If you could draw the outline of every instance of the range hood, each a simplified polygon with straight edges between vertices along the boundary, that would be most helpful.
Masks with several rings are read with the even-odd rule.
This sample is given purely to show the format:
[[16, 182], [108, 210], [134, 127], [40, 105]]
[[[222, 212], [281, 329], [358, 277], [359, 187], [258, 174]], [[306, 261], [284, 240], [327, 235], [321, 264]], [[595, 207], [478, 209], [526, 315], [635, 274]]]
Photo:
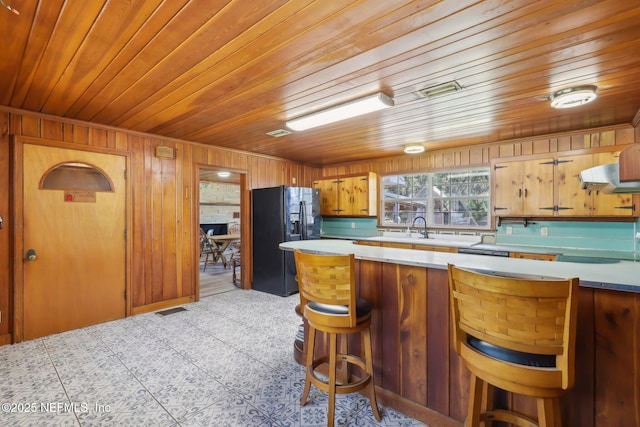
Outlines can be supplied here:
[[580, 179], [582, 183], [582, 188], [601, 192], [609, 194], [619, 194], [640, 193], [640, 181], [620, 182], [620, 170], [618, 162], [594, 167], [584, 170], [580, 174]]

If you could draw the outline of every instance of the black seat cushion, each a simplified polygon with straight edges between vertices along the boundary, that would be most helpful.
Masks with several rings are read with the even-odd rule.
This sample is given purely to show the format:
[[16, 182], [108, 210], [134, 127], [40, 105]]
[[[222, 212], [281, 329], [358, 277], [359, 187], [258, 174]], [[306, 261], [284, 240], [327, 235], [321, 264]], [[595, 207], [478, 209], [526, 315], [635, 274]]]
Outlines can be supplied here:
[[467, 335], [467, 343], [473, 348], [480, 352], [495, 358], [508, 362], [526, 366], [541, 367], [555, 367], [555, 363], [556, 357], [553, 355], [545, 355], [522, 352], [508, 349], [492, 344], [469, 335]]
[[[344, 315], [348, 314], [348, 307], [343, 305], [335, 305], [318, 303], [309, 301], [307, 305], [315, 311], [332, 315]], [[364, 299], [358, 297], [356, 300], [356, 315], [358, 318], [366, 315], [371, 312], [371, 305]]]

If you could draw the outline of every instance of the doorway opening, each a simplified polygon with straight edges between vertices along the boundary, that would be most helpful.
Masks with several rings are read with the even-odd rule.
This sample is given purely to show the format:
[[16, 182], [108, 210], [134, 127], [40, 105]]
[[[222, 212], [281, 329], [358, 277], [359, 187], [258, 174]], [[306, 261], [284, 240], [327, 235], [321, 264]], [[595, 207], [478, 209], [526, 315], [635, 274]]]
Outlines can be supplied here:
[[205, 297], [235, 290], [241, 287], [242, 271], [241, 247], [242, 243], [242, 196], [244, 189], [244, 174], [229, 171], [218, 168], [200, 168], [198, 175], [198, 228], [200, 248], [198, 267], [199, 285], [199, 298]]

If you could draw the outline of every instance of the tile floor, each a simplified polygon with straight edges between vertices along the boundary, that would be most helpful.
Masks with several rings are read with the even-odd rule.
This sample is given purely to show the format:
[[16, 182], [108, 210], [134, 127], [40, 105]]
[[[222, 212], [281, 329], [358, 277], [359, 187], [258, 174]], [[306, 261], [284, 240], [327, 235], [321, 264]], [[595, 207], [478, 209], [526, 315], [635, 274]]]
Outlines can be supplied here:
[[[326, 426], [327, 396], [312, 387], [313, 401], [302, 407], [298, 403], [304, 381], [304, 369], [293, 360], [292, 347], [299, 321], [293, 310], [300, 298], [296, 295], [285, 298], [254, 291], [237, 290], [204, 298], [199, 302], [183, 306], [187, 310], [164, 316], [148, 313], [0, 348], [0, 426]], [[379, 422], [374, 419], [367, 399], [358, 394], [340, 396], [337, 400], [336, 426], [421, 426], [425, 425], [389, 408], [382, 408], [383, 419]]]

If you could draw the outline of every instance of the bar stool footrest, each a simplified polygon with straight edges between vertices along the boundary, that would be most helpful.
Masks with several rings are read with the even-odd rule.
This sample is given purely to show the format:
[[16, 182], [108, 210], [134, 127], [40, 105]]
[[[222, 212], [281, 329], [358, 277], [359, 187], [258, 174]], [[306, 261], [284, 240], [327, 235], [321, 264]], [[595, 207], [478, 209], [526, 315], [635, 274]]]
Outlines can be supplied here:
[[[364, 376], [356, 381], [349, 381], [345, 384], [340, 383], [336, 383], [336, 394], [347, 394], [359, 391], [367, 387], [372, 379], [371, 375], [366, 372], [366, 364], [363, 358], [361, 357], [349, 354], [336, 354], [338, 362], [346, 361], [349, 364], [358, 366], [364, 374]], [[321, 365], [330, 363], [327, 355], [314, 361], [312, 368], [311, 382], [320, 390], [325, 392], [329, 392], [329, 384], [328, 379], [325, 379], [317, 375], [316, 369]]]
[[538, 427], [538, 423], [534, 420], [530, 418], [515, 413], [510, 411], [498, 409], [495, 409], [491, 411], [482, 412], [480, 415], [480, 421], [485, 421], [494, 422], [501, 421], [509, 423], [516, 426], [525, 427]]

